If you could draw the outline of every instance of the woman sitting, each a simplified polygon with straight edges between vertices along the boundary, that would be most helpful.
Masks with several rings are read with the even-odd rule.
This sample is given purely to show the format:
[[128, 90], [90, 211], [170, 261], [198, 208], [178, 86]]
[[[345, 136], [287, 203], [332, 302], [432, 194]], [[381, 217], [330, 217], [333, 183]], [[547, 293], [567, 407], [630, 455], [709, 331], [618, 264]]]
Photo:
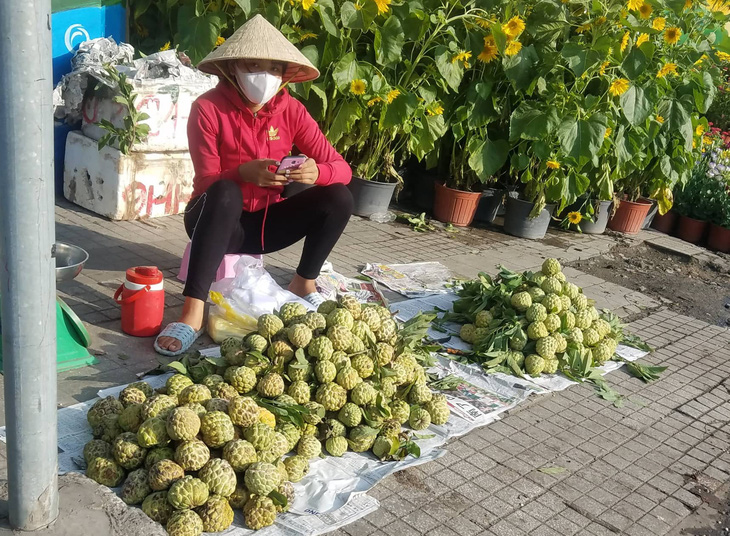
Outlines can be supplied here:
[[[318, 70], [275, 28], [258, 14], [240, 28], [234, 35], [200, 62], [198, 68], [221, 78], [217, 87], [198, 98], [192, 107], [188, 125], [189, 148], [195, 169], [192, 197], [184, 214], [185, 228], [191, 240], [188, 274], [183, 294], [186, 298], [181, 317], [163, 330], [155, 342], [155, 350], [166, 355], [177, 355], [187, 350], [203, 330], [205, 301], [224, 254], [261, 254], [275, 252], [304, 239], [302, 256], [288, 289], [316, 306], [324, 299], [316, 292], [315, 281], [325, 261], [347, 225], [353, 209], [352, 197], [346, 185], [351, 179], [351, 168], [331, 145], [303, 105], [292, 97], [283, 86], [289, 83], [310, 81], [320, 76]], [[291, 182], [315, 186], [287, 199], [280, 197], [284, 186]], [[286, 161], [277, 173], [280, 164], [294, 147], [306, 156], [292, 167]]]

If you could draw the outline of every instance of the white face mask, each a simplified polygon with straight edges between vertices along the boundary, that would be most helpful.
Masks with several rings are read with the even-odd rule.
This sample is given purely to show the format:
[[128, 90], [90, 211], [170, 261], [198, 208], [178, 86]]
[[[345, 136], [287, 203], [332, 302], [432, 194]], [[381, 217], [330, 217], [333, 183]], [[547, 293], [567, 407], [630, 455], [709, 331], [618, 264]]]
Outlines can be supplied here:
[[235, 77], [241, 89], [248, 100], [253, 103], [261, 105], [265, 104], [275, 96], [281, 87], [282, 78], [267, 72], [259, 72], [251, 73], [237, 67], [235, 69]]

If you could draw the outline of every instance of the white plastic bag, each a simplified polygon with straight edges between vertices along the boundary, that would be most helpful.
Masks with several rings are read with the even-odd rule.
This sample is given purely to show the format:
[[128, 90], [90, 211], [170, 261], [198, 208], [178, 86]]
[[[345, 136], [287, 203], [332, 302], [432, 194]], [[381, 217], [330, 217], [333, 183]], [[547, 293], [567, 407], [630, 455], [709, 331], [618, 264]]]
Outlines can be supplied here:
[[221, 280], [212, 285], [211, 292], [218, 292], [236, 313], [256, 319], [263, 314], [270, 313], [279, 308], [286, 302], [297, 301], [303, 304], [309, 309], [314, 309], [310, 304], [288, 291], [280, 287], [269, 273], [264, 269], [263, 260], [248, 256], [244, 256], [234, 265], [235, 277]]

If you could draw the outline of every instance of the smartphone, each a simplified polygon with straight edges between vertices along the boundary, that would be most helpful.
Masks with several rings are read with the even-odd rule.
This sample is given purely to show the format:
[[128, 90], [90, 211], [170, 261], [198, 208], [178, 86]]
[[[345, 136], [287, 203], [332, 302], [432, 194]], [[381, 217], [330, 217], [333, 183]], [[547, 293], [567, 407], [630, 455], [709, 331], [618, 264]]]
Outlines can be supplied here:
[[279, 166], [276, 171], [276, 174], [283, 174], [284, 171], [290, 170], [297, 169], [307, 160], [307, 156], [287, 156], [282, 159]]

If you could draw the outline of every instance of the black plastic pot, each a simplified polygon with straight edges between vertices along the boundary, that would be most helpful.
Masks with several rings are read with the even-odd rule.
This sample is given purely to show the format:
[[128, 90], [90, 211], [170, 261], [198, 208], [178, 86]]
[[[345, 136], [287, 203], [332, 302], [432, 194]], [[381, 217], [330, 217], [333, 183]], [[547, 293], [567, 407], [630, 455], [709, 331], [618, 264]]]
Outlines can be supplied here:
[[594, 214], [595, 222], [592, 222], [586, 219], [582, 220], [580, 223], [581, 232], [589, 234], [601, 234], [605, 232], [609, 218], [612, 201], [600, 201], [597, 209]]
[[492, 223], [496, 217], [499, 209], [502, 207], [505, 191], [496, 189], [488, 188], [482, 192], [482, 196], [480, 200], [474, 220], [481, 223]]
[[[509, 190], [505, 190], [506, 196], [517, 199], [518, 197], [519, 199], [519, 194], [517, 191]], [[504, 202], [498, 207], [497, 216], [502, 216], [505, 214], [506, 210], [506, 205]], [[507, 198], [503, 196], [503, 201]]]
[[530, 215], [535, 203], [522, 200], [508, 196], [505, 205], [505, 211], [504, 228], [507, 233], [518, 237], [530, 239], [542, 239], [545, 235], [551, 220], [551, 215], [555, 208], [554, 204], [546, 205], [537, 217], [530, 219]]
[[657, 201], [653, 199], [650, 199], [652, 206], [649, 211], [642, 225], [642, 230], [648, 229], [651, 225], [658, 211]]
[[387, 183], [370, 181], [354, 176], [348, 186], [353, 196], [354, 202], [354, 214], [359, 216], [368, 217], [375, 213], [381, 213], [387, 211], [397, 183]]

